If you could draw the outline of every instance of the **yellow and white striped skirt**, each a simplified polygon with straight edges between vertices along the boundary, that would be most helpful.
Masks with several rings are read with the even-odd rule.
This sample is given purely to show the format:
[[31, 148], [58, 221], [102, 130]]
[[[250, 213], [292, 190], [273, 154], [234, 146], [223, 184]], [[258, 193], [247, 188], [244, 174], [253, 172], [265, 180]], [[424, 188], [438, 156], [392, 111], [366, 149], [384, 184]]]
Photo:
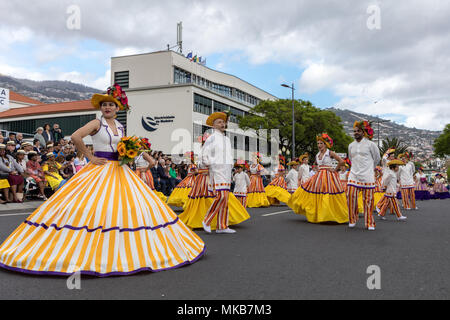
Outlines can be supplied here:
[[10, 235], [0, 247], [0, 266], [14, 271], [35, 274], [68, 275], [76, 272], [102, 277], [114, 275], [126, 275], [144, 271], [160, 271], [178, 267], [195, 262], [204, 252], [205, 246], [202, 240], [179, 220], [176, 214], [127, 166], [120, 166], [118, 161], [109, 161], [104, 167], [89, 164], [73, 177], [47, 201], [32, 214]]

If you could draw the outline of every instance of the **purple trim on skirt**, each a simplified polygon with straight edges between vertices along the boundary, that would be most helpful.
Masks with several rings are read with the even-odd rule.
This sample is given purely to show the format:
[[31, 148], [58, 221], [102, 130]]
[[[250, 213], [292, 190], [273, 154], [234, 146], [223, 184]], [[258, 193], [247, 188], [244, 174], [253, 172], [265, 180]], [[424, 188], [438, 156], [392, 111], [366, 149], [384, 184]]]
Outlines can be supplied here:
[[119, 153], [117, 152], [95, 152], [94, 155], [96, 157], [102, 158], [106, 159], [110, 161], [118, 161], [119, 159]]
[[[104, 228], [101, 226], [90, 230], [87, 226], [81, 227], [75, 227], [68, 225], [61, 227], [59, 227], [55, 224], [50, 225], [50, 227], [44, 224], [45, 223], [40, 224], [34, 223], [26, 220], [25, 223], [31, 226], [38, 227], [42, 227], [47, 230], [51, 227], [58, 231], [64, 229], [68, 229], [76, 231], [80, 231], [81, 230], [86, 229], [86, 231], [91, 233]], [[132, 229], [126, 228], [122, 229], [118, 227], [111, 228], [102, 230], [102, 233], [106, 233], [112, 231], [118, 230], [120, 233], [125, 232], [136, 232], [142, 230], [149, 230], [153, 231], [162, 228], [164, 228], [170, 225], [176, 224], [179, 220], [178, 216], [174, 221], [161, 225], [154, 227], [149, 227], [143, 226], [138, 228]]]
[[325, 195], [328, 194], [333, 195], [337, 195], [345, 193], [345, 191], [340, 192], [336, 193], [332, 193], [318, 192], [314, 192], [307, 190], [302, 186], [300, 187], [306, 192], [313, 194]]
[[[126, 276], [135, 274], [141, 272], [145, 271], [152, 272], [158, 272], [165, 271], [185, 266], [186, 265], [192, 264], [199, 260], [206, 252], [206, 248], [205, 246], [201, 253], [195, 258], [191, 261], [186, 261], [180, 264], [173, 267], [158, 269], [152, 269], [148, 267], [143, 268], [128, 272], [113, 272], [104, 274], [92, 271], [80, 271], [80, 274], [83, 275], [94, 276], [102, 278], [112, 276]], [[26, 274], [39, 275], [44, 275], [63, 276], [67, 277], [75, 273], [54, 272], [48, 271], [35, 271], [29, 270], [13, 267], [0, 263], [0, 267], [11, 271], [18, 272]]]

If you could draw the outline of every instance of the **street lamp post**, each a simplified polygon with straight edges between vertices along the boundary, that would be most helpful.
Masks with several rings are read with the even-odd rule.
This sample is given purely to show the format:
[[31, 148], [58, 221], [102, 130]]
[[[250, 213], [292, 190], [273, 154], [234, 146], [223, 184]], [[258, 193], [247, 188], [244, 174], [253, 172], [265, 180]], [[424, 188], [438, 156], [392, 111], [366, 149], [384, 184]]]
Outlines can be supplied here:
[[286, 84], [282, 84], [281, 86], [292, 89], [292, 158], [291, 158], [292, 160], [295, 159], [295, 105], [294, 101], [295, 101], [294, 93], [295, 89], [294, 87], [294, 83], [292, 83], [292, 86], [290, 86]]
[[381, 119], [373, 121], [376, 122], [378, 126], [377, 134], [378, 136], [378, 147], [380, 147], [380, 123], [387, 123], [391, 121], [389, 120], [384, 120]]

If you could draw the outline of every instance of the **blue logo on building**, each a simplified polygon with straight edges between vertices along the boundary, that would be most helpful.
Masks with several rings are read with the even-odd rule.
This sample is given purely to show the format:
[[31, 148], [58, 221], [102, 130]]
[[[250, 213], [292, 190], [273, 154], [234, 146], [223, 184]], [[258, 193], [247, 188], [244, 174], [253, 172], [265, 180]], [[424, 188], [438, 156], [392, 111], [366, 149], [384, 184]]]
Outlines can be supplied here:
[[170, 116], [154, 117], [143, 116], [141, 121], [144, 129], [150, 132], [153, 132], [157, 130], [160, 124], [167, 123], [173, 123], [175, 118], [174, 116]]
[[153, 118], [149, 117], [142, 117], [142, 125], [144, 128], [146, 130], [150, 132], [157, 130], [157, 126], [159, 125]]

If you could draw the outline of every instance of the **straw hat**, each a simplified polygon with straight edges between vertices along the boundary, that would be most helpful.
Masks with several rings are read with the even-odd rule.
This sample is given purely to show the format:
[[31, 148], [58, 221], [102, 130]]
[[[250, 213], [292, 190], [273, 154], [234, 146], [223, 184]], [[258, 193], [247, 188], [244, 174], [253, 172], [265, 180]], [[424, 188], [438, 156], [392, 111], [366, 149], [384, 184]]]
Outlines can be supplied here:
[[212, 127], [214, 123], [217, 119], [221, 119], [225, 121], [226, 122], [228, 121], [228, 117], [226, 113], [222, 112], [216, 112], [212, 114], [207, 118], [206, 125]]
[[113, 102], [118, 106], [120, 110], [129, 110], [130, 106], [128, 104], [128, 99], [124, 91], [119, 85], [115, 84], [115, 85], [107, 89], [107, 94], [94, 94], [91, 99], [91, 103], [95, 109], [100, 109], [102, 102]]
[[403, 161], [397, 159], [389, 161], [387, 165], [389, 166], [394, 165], [405, 165], [405, 163]]

